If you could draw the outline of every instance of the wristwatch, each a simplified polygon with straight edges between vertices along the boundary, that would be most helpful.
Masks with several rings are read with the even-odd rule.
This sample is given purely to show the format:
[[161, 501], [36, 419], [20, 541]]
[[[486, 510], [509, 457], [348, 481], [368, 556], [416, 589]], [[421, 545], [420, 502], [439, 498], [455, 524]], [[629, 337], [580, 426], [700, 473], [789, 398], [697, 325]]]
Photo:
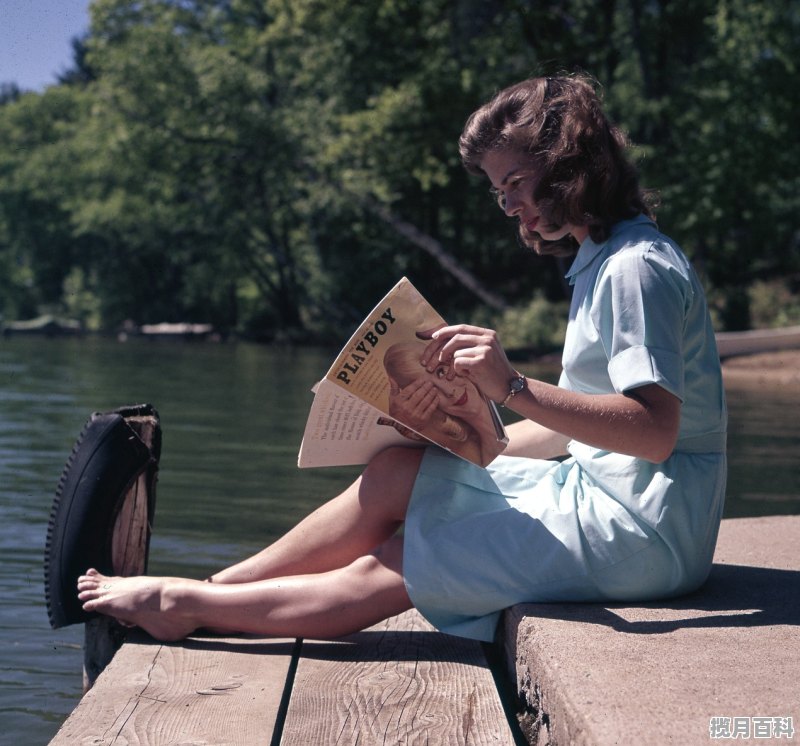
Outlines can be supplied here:
[[507, 406], [508, 402], [517, 394], [527, 388], [527, 380], [525, 376], [518, 373], [509, 383], [509, 391], [505, 399], [501, 402], [502, 406]]

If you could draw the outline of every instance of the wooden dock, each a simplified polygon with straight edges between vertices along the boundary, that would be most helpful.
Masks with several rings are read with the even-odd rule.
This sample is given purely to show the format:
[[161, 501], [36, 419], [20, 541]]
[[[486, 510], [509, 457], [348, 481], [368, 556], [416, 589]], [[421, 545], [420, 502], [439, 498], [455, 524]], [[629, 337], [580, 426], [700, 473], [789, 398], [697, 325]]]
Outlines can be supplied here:
[[436, 632], [413, 610], [351, 636], [334, 641], [240, 637], [194, 636], [180, 643], [160, 643], [139, 632], [132, 634], [50, 743], [54, 746], [125, 744], [179, 744], [320, 746], [326, 744], [509, 744], [525, 744], [512, 712], [508, 715], [482, 644]]

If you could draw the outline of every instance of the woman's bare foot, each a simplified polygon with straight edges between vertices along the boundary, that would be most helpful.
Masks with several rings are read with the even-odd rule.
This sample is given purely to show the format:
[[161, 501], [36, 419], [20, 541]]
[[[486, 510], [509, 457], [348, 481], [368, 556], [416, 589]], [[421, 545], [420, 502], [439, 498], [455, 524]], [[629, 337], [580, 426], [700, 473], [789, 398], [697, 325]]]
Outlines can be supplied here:
[[78, 579], [78, 597], [83, 603], [83, 609], [88, 612], [96, 612], [113, 617], [126, 626], [139, 626], [158, 640], [171, 641], [182, 639], [195, 630], [198, 625], [180, 611], [177, 601], [182, 581], [178, 579], [143, 576], [129, 577], [107, 577], [92, 568]]

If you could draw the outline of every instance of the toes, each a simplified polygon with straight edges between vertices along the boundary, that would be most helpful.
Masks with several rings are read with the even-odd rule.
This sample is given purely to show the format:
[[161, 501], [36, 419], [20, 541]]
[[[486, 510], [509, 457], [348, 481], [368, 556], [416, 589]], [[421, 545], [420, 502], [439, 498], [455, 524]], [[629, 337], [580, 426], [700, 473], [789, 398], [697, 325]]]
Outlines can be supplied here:
[[80, 589], [98, 589], [101, 585], [105, 587], [110, 583], [109, 578], [103, 575], [93, 568], [90, 568], [85, 574], [78, 577], [77, 586]]

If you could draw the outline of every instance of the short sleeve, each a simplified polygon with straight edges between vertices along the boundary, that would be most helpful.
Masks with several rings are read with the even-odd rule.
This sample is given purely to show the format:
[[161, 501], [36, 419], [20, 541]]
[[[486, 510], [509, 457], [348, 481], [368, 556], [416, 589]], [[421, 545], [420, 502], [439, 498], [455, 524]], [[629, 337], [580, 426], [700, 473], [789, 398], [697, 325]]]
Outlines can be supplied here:
[[682, 344], [686, 313], [694, 291], [683, 267], [672, 263], [671, 258], [653, 245], [642, 247], [630, 246], [610, 257], [599, 278], [590, 314], [608, 358], [608, 374], [615, 391], [622, 392], [655, 382], [682, 400], [684, 396], [684, 366]]

